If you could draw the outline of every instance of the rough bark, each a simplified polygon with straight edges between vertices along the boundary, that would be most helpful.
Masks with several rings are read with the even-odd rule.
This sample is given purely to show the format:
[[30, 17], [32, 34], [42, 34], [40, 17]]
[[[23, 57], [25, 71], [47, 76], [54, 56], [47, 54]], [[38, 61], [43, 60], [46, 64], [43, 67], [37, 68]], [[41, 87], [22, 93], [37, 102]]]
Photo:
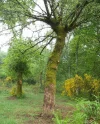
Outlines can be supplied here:
[[64, 29], [61, 28], [57, 30], [57, 38], [56, 42], [55, 47], [48, 61], [47, 69], [46, 74], [46, 79], [45, 86], [44, 97], [43, 112], [44, 114], [49, 115], [47, 114], [52, 114], [53, 110], [54, 111], [55, 104], [55, 100], [56, 84], [56, 75], [57, 69], [59, 62], [62, 51], [64, 47], [65, 43], [66, 31], [65, 33]]
[[17, 94], [16, 92], [17, 97], [21, 97], [22, 95], [22, 74], [20, 72], [18, 75], [17, 88]]

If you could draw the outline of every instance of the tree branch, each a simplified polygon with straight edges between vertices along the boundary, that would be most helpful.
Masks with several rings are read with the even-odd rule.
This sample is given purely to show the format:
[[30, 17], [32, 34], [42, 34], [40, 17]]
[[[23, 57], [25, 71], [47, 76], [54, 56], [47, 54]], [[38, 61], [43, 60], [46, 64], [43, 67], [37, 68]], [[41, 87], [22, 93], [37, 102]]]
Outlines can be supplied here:
[[42, 49], [40, 53], [41, 55], [42, 53], [47, 46], [48, 45], [52, 42], [53, 38], [53, 37], [49, 40], [50, 41], [46, 43], [46, 44]]
[[50, 14], [48, 6], [48, 2], [47, 4], [48, 1], [47, 0], [43, 0], [44, 2], [44, 3], [46, 10], [48, 18], [50, 18]]
[[95, 0], [91, 0], [90, 2], [87, 0], [85, 0], [81, 3], [83, 4], [77, 4], [73, 12], [70, 14], [69, 15], [67, 19], [67, 23], [70, 18], [71, 22], [68, 27], [68, 25], [65, 26], [67, 30], [69, 27], [69, 30], [74, 29], [72, 28], [76, 27], [76, 24], [75, 24], [82, 12], [85, 7], [86, 6], [90, 3], [94, 1]]
[[[33, 48], [39, 44], [40, 43], [44, 41], [55, 32], [52, 32], [46, 36], [40, 41], [30, 47], [23, 51], [23, 53], [27, 52], [29, 49]], [[40, 37], [36, 39], [33, 41], [37, 41]]]

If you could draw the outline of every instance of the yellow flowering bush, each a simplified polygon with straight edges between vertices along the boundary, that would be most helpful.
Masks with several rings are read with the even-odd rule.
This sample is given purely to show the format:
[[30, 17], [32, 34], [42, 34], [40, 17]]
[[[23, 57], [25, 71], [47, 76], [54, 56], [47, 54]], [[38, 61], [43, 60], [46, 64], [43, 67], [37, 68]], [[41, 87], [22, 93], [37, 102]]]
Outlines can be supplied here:
[[93, 91], [92, 87], [93, 83], [93, 77], [91, 75], [85, 74], [84, 75], [84, 91], [87, 96], [88, 93], [89, 97], [92, 97]]
[[74, 81], [76, 90], [77, 88], [81, 88], [82, 89], [84, 85], [84, 83], [82, 82], [84, 82], [81, 76], [75, 75]]
[[17, 92], [17, 89], [16, 86], [12, 87], [11, 91], [10, 92], [10, 93], [12, 96], [16, 96]]
[[99, 95], [100, 89], [100, 82], [99, 78], [98, 80], [93, 78], [91, 75], [85, 74], [83, 79], [81, 76], [77, 75], [76, 74], [74, 78], [67, 79], [64, 83], [64, 89], [62, 93], [63, 94], [67, 94], [67, 96], [72, 97], [73, 96], [86, 95], [90, 97], [92, 96], [90, 95]]
[[75, 78], [72, 78], [65, 81], [65, 90], [68, 96], [72, 96], [74, 93], [75, 86], [74, 79]]
[[7, 78], [6, 76], [5, 82], [5, 86], [10, 87], [12, 82], [12, 79], [9, 75]]
[[91, 85], [93, 81], [93, 79], [90, 75], [84, 74], [84, 84], [85, 88], [91, 88]]
[[94, 79], [92, 85], [92, 87], [94, 94], [98, 96], [100, 92], [100, 80]]
[[65, 90], [65, 93], [67, 93], [67, 95], [71, 97], [72, 96], [73, 96], [77, 94], [78, 95], [80, 91], [80, 87], [82, 89], [83, 84], [83, 80], [82, 77], [81, 77], [77, 75], [74, 76], [76, 77], [66, 80], [64, 84], [65, 84], [65, 88], [64, 86]]
[[[13, 86], [10, 92], [11, 96], [17, 96], [17, 87], [15, 86]], [[22, 92], [22, 96], [25, 96], [25, 92], [23, 90]]]
[[5, 80], [7, 81], [5, 82], [11, 82], [12, 80], [13, 79], [9, 76], [8, 77], [7, 76]]

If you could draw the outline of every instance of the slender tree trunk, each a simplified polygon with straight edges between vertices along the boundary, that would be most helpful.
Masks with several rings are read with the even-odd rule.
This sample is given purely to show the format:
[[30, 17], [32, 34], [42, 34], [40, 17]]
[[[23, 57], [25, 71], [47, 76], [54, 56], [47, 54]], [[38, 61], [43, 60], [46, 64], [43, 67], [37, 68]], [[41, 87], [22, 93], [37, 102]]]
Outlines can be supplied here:
[[77, 41], [76, 48], [76, 64], [75, 73], [78, 74], [78, 58], [79, 52], [78, 54], [79, 50], [79, 41]]
[[55, 104], [55, 100], [56, 84], [56, 74], [58, 65], [62, 51], [64, 47], [65, 43], [66, 32], [63, 30], [64, 31], [60, 30], [59, 30], [57, 34], [57, 39], [54, 50], [53, 51], [48, 61], [47, 69], [46, 74], [46, 80], [45, 84], [44, 99], [43, 110], [43, 114], [49, 115], [52, 114], [53, 110], [54, 111]]
[[39, 82], [41, 90], [43, 87], [42, 81], [43, 83], [42, 78], [43, 72], [40, 72]]
[[19, 73], [18, 75], [17, 88], [17, 95], [16, 93], [17, 97], [21, 97], [22, 95], [22, 73]]

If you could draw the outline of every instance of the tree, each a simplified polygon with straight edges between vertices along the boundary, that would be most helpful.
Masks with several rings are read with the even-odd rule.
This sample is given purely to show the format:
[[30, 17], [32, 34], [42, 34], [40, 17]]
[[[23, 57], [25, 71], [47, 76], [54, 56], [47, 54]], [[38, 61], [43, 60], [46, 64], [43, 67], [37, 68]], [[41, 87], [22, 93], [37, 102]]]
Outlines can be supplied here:
[[[45, 69], [47, 61], [47, 58], [49, 54], [49, 51], [45, 49], [45, 50], [42, 55], [40, 55], [40, 51], [37, 51], [37, 48], [35, 49], [36, 48], [32, 49], [28, 49], [32, 46], [33, 46], [31, 42], [29, 42], [31, 41], [26, 39], [19, 38], [21, 39], [17, 38], [19, 39], [13, 39], [10, 46], [6, 60], [5, 60], [8, 73], [10, 75], [17, 80], [17, 93], [16, 95], [20, 97], [21, 95], [22, 97], [22, 79], [26, 80], [27, 83], [28, 83], [27, 81], [37, 81], [32, 83], [40, 82], [38, 83], [42, 83], [41, 84], [43, 83], [41, 82], [40, 81], [40, 79], [36, 78], [42, 76], [45, 77]], [[34, 53], [33, 55], [29, 53]], [[41, 71], [43, 73], [41, 76]], [[41, 80], [42, 81], [42, 78]]]
[[[49, 37], [49, 41], [44, 45], [43, 49], [51, 42], [54, 37], [56, 38], [56, 41], [55, 46], [50, 57], [49, 58], [47, 66], [46, 76], [45, 89], [44, 96], [44, 100], [43, 109], [45, 114], [52, 113], [50, 112], [54, 111], [55, 102], [56, 82], [56, 75], [57, 69], [62, 51], [64, 47], [65, 43], [65, 38], [67, 34], [79, 26], [83, 23], [89, 23], [91, 18], [91, 14], [92, 16], [94, 11], [94, 14], [97, 9], [98, 11], [98, 8], [99, 4], [95, 3], [94, 0], [80, 0], [76, 1], [70, 0], [46, 0], [42, 0], [42, 1], [44, 4], [45, 9], [42, 9], [41, 5], [40, 5], [34, 0], [27, 0], [27, 2], [18, 0], [8, 0], [4, 2], [3, 8], [6, 8], [2, 11], [5, 12], [7, 12], [6, 18], [10, 16], [9, 15], [11, 16], [10, 21], [13, 22], [13, 18], [17, 23], [20, 22], [25, 22], [26, 25], [38, 21], [45, 23], [50, 26], [53, 32], [54, 33], [51, 33], [43, 39], [41, 40], [40, 38], [38, 39], [42, 41], [41, 42]], [[32, 2], [34, 4], [41, 10], [39, 11], [33, 9], [31, 5], [29, 6]], [[20, 19], [24, 18], [23, 17], [29, 18], [28, 19], [26, 22]], [[5, 16], [3, 16], [4, 19], [5, 21]], [[23, 28], [25, 26], [24, 24]], [[40, 41], [38, 42], [39, 44], [40, 42]], [[10, 15], [12, 14], [13, 16]], [[16, 20], [17, 19], [18, 19], [20, 20]], [[20, 16], [19, 14], [20, 12]]]
[[0, 79], [4, 79], [6, 76], [6, 74], [4, 68], [3, 67], [5, 57], [6, 59], [6, 54], [8, 54], [2, 51], [0, 51]]
[[29, 46], [28, 45], [27, 43], [29, 42], [24, 43], [26, 42], [21, 39], [14, 39], [11, 43], [11, 45], [8, 52], [7, 56], [5, 60], [5, 64], [9, 75], [13, 75], [11, 76], [14, 77], [17, 81], [17, 88], [16, 95], [17, 97], [21, 97], [22, 95], [22, 82], [23, 76], [28, 74], [29, 72], [29, 56], [23, 53], [22, 53], [26, 47], [25, 45]]

